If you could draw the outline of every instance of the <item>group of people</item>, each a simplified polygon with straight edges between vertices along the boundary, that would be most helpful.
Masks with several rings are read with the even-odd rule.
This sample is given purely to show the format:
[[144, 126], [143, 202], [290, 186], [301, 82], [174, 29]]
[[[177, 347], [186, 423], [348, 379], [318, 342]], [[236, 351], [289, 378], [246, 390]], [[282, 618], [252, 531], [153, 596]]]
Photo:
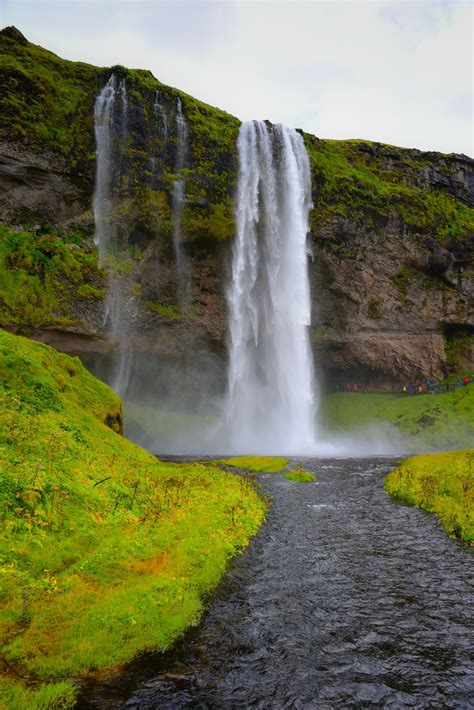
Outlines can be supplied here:
[[425, 393], [435, 394], [445, 392], [454, 392], [462, 387], [462, 385], [466, 386], [473, 381], [473, 377], [458, 378], [455, 382], [446, 382], [440, 383], [434, 380], [428, 380], [425, 382], [418, 381], [413, 385], [403, 385], [401, 389], [403, 394], [421, 394]]
[[[462, 378], [458, 378], [455, 382], [444, 382], [440, 383], [435, 380], [417, 380], [415, 384], [406, 385], [402, 385], [400, 389], [402, 394], [406, 395], [425, 394], [435, 394], [445, 392], [454, 392], [463, 386], [465, 386], [474, 381], [474, 373], [470, 376], [466, 376]], [[357, 392], [367, 394], [369, 390], [367, 384], [363, 385], [350, 383], [342, 384], [336, 383], [336, 392]]]

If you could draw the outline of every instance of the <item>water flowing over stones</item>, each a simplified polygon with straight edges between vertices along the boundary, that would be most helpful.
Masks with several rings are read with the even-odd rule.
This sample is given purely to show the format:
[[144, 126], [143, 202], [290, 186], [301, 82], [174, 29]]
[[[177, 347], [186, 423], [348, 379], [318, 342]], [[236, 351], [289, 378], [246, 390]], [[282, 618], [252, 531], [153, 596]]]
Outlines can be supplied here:
[[310, 298], [307, 268], [307, 253], [308, 211], [312, 207], [309, 161], [301, 134], [281, 126], [268, 127], [263, 121], [242, 123], [238, 139], [239, 171], [236, 204], [237, 233], [234, 246], [231, 283], [228, 292], [230, 347], [227, 408], [231, 450], [260, 453], [300, 453], [314, 449], [315, 433], [315, 386], [308, 330], [310, 323]]
[[105, 267], [107, 272], [107, 287], [105, 299], [104, 322], [109, 334], [109, 338], [119, 355], [112, 380], [113, 387], [121, 395], [125, 394], [128, 384], [131, 362], [127, 347], [128, 331], [127, 324], [134, 306], [134, 298], [128, 294], [125, 276], [117, 267], [116, 259], [120, 249], [118, 225], [114, 215], [114, 210], [120, 190], [123, 168], [122, 164], [124, 152], [123, 147], [127, 134], [128, 105], [125, 79], [118, 80], [113, 73], [96, 98], [94, 114], [95, 122], [96, 152], [96, 174], [93, 207], [95, 223], [94, 240], [98, 249], [100, 267]]

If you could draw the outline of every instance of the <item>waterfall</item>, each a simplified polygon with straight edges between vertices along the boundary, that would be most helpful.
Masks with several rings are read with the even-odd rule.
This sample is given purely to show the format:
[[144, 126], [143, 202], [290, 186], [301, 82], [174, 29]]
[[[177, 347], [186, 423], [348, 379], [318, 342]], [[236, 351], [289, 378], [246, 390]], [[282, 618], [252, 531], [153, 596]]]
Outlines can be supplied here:
[[184, 266], [181, 242], [181, 230], [182, 210], [185, 200], [185, 182], [183, 174], [183, 170], [186, 158], [188, 143], [188, 128], [186, 120], [182, 111], [182, 104], [180, 98], [177, 98], [176, 119], [176, 149], [175, 172], [178, 177], [174, 182], [173, 187], [173, 197], [172, 201], [173, 209], [173, 243], [176, 262], [179, 270]]
[[119, 82], [113, 73], [96, 98], [94, 113], [96, 146], [96, 170], [93, 206], [95, 225], [94, 241], [98, 249], [99, 265], [107, 271], [107, 288], [105, 300], [104, 325], [108, 330], [110, 339], [118, 354], [118, 358], [111, 384], [116, 391], [123, 395], [127, 389], [131, 367], [130, 357], [124, 346], [127, 340], [128, 328], [128, 321], [134, 306], [133, 297], [129, 296], [124, 276], [114, 268], [113, 261], [120, 249], [117, 223], [114, 213], [117, 194], [120, 190], [124, 152], [123, 145], [127, 133], [128, 115], [128, 105], [126, 83], [123, 77]]
[[159, 91], [157, 90], [155, 94], [155, 100], [153, 106], [157, 129], [157, 132], [160, 132], [163, 138], [164, 142], [166, 142], [168, 134], [168, 119], [166, 113], [161, 104]]
[[161, 103], [160, 91], [159, 93], [158, 89], [155, 93], [155, 97], [153, 105], [153, 111], [155, 120], [154, 123], [154, 141], [155, 145], [153, 154], [150, 160], [151, 174], [151, 184], [153, 189], [155, 183], [156, 163], [156, 153], [158, 149], [156, 144], [161, 137], [164, 146], [166, 145], [168, 134], [168, 119], [165, 111]]
[[308, 212], [312, 205], [309, 161], [301, 134], [281, 126], [270, 128], [263, 122], [242, 123], [238, 139], [239, 174], [236, 201], [236, 236], [233, 253], [232, 278], [228, 293], [230, 344], [227, 414], [231, 450], [252, 453], [274, 453], [301, 454], [313, 450], [315, 438], [315, 388], [308, 328], [310, 324], [310, 297], [307, 267]]
[[94, 241], [98, 248], [99, 258], [99, 265], [103, 267], [105, 254], [111, 239], [110, 217], [112, 210], [111, 202], [112, 182], [111, 156], [112, 150], [111, 141], [114, 107], [116, 98], [115, 77], [112, 73], [107, 83], [102, 89], [96, 99], [94, 112], [96, 148], [96, 166], [95, 187], [93, 199], [93, 207], [95, 226]]

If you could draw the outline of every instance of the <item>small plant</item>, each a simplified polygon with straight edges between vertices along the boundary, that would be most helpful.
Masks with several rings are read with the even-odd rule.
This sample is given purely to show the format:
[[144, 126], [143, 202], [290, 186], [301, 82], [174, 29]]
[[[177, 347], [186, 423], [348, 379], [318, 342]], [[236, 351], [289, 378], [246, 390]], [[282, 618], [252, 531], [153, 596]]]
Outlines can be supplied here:
[[289, 480], [294, 482], [303, 483], [309, 483], [317, 481], [317, 477], [313, 473], [308, 471], [304, 469], [298, 465], [292, 470], [284, 473], [284, 477]]
[[288, 465], [288, 459], [281, 457], [259, 456], [239, 456], [221, 460], [218, 463], [228, 466], [250, 471], [262, 473], [277, 473], [285, 469]]

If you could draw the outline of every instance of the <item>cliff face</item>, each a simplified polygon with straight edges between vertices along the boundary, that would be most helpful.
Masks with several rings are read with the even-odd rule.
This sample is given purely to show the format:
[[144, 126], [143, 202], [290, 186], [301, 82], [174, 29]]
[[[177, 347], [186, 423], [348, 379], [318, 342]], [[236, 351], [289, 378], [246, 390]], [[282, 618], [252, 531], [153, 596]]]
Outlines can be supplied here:
[[[222, 384], [227, 339], [225, 291], [230, 265], [234, 229], [232, 200], [237, 172], [236, 142], [239, 121], [157, 81], [149, 72], [115, 67], [107, 70], [65, 61], [29, 43], [16, 29], [8, 28], [0, 33], [0, 219], [11, 227], [3, 241], [4, 265], [8, 271], [23, 270], [23, 292], [35, 280], [35, 317], [14, 305], [10, 292], [17, 273], [1, 286], [0, 323], [84, 356], [97, 371], [113, 356], [114, 346], [104, 322], [105, 273], [97, 268], [92, 237], [94, 227], [92, 205], [95, 169], [94, 101], [112, 72], [126, 83], [128, 108], [121, 148], [120, 174], [115, 181], [114, 198], [118, 246], [112, 269], [124, 293], [124, 349], [136, 352], [135, 367], [150, 368], [158, 389], [166, 392], [179, 384], [198, 393], [201, 378], [212, 380], [216, 392]], [[313, 306], [311, 337], [319, 370], [328, 385], [354, 383], [386, 388], [424, 377], [439, 376], [449, 367], [474, 368], [472, 345], [474, 329], [473, 217], [474, 187], [473, 160], [461, 155], [442, 155], [360, 141], [323, 141], [304, 133], [312, 171], [314, 209], [311, 213], [310, 266]], [[178, 98], [181, 102], [189, 133], [184, 167], [185, 201], [181, 211], [181, 237], [186, 270], [178, 270], [173, 249], [173, 191], [176, 179]], [[30, 260], [17, 256], [26, 249], [20, 226], [29, 231]], [[53, 299], [48, 307], [40, 292], [43, 283], [50, 287]], [[59, 277], [58, 266], [72, 259], [76, 265]], [[57, 295], [69, 272], [76, 280]], [[183, 306], [183, 291], [189, 290], [188, 302]]]

